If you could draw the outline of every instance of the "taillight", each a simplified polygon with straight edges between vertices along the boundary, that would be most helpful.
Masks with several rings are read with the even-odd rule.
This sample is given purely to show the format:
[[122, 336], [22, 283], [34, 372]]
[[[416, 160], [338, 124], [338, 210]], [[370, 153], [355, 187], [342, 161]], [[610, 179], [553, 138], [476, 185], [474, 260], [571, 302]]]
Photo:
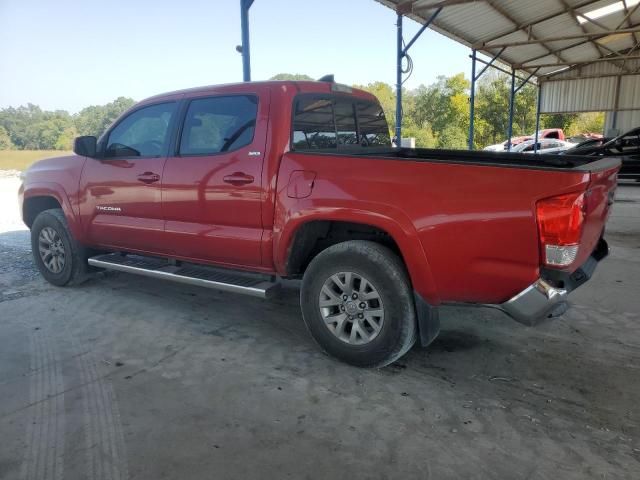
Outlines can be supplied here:
[[541, 247], [544, 257], [544, 263], [549, 266], [561, 267], [569, 265], [575, 261], [579, 248], [585, 216], [585, 193], [572, 193], [556, 196], [538, 201], [536, 206], [537, 220]]

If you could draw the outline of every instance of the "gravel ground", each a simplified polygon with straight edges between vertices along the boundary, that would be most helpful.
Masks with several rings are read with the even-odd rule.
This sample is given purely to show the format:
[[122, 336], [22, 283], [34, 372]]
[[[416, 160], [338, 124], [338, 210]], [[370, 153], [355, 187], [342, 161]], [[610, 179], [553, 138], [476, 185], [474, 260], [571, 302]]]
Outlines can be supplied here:
[[574, 306], [562, 318], [528, 329], [489, 309], [443, 309], [443, 333], [429, 349], [415, 348], [396, 365], [380, 370], [360, 370], [329, 359], [316, 348], [302, 324], [294, 290], [271, 302], [114, 273], [102, 274], [78, 288], [58, 289], [43, 282], [31, 264], [28, 232], [18, 219], [15, 197], [19, 182], [14, 176], [0, 176], [0, 478], [124, 479], [129, 478], [463, 478], [640, 479], [640, 185], [621, 186], [608, 234], [613, 251], [591, 281], [572, 295]]

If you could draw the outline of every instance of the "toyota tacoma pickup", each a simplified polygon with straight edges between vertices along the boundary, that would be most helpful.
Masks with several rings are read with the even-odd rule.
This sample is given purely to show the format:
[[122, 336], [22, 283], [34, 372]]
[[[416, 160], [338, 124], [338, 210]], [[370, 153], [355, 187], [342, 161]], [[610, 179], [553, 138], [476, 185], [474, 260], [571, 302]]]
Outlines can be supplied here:
[[498, 308], [525, 325], [565, 312], [568, 293], [590, 278], [596, 265], [609, 252], [603, 234], [613, 198], [620, 161], [616, 159], [419, 149], [392, 148], [384, 114], [374, 95], [330, 81], [312, 82], [283, 81], [234, 84], [178, 91], [145, 99], [123, 114], [101, 137], [77, 137], [73, 155], [40, 161], [28, 169], [19, 192], [23, 219], [31, 231], [33, 258], [44, 278], [58, 287], [80, 282], [95, 269], [110, 269], [267, 298], [275, 294], [284, 279], [300, 279], [300, 300], [303, 320], [320, 347], [339, 359], [358, 366], [381, 367], [399, 358], [418, 340], [424, 347], [435, 339], [440, 329], [439, 306], [452, 303]]

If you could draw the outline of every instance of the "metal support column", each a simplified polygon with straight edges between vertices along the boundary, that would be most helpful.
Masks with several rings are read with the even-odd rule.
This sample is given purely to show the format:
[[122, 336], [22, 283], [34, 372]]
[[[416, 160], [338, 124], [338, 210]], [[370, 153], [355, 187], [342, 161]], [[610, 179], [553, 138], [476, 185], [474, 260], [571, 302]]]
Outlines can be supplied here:
[[538, 145], [540, 126], [541, 105], [542, 97], [542, 83], [538, 83], [536, 118], [535, 134], [534, 143], [534, 153], [538, 153]]
[[[472, 55], [469, 56], [472, 60], [472, 75], [471, 84], [470, 107], [470, 119], [468, 141], [468, 149], [472, 150], [474, 146], [475, 100], [475, 89], [476, 83], [489, 67], [493, 67], [501, 71], [503, 70], [493, 64], [504, 51], [506, 48], [502, 48], [497, 54], [495, 54], [491, 60], [487, 62], [477, 58], [477, 50], [472, 48]], [[477, 75], [476, 73], [477, 61], [486, 64]], [[442, 8], [440, 6], [439, 12]]]
[[402, 13], [397, 12], [397, 46], [396, 69], [396, 116], [395, 137], [398, 141], [396, 146], [401, 147], [402, 131], [402, 118], [403, 114], [402, 109], [402, 76], [403, 72], [402, 67], [402, 60], [407, 54], [409, 49], [429, 26], [441, 11], [443, 7], [438, 7], [431, 16], [421, 27], [405, 47], [403, 44], [403, 20]]
[[396, 70], [396, 109], [395, 130], [396, 146], [400, 148], [402, 135], [401, 129], [402, 121], [402, 60], [404, 55], [403, 50], [403, 16], [399, 12], [397, 15], [397, 47]]
[[515, 80], [516, 78], [515, 73], [515, 69], [512, 68], [511, 75], [511, 89], [509, 110], [508, 129], [507, 151], [511, 152], [511, 144], [513, 129], [513, 122], [515, 94]]
[[243, 66], [243, 81], [247, 82], [251, 81], [250, 52], [249, 27], [249, 10], [254, 0], [240, 0], [241, 14], [241, 35], [242, 41], [241, 50]]
[[612, 114], [612, 124], [611, 128], [614, 130], [617, 130], [617, 126], [619, 106], [620, 94], [621, 81], [622, 77], [618, 76], [616, 80], [614, 103], [614, 110]]
[[472, 51], [472, 67], [471, 80], [470, 103], [470, 120], [469, 127], [468, 146], [468, 150], [473, 150], [474, 144], [474, 122], [475, 100], [475, 94], [476, 72], [476, 59], [477, 53], [474, 48]]

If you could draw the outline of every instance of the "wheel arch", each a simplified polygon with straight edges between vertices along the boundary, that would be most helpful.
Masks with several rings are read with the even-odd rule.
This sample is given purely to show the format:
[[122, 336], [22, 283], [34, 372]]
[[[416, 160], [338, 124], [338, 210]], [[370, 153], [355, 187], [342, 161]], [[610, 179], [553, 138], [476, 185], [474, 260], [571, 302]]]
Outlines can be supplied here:
[[80, 232], [75, 213], [65, 192], [60, 185], [53, 183], [39, 183], [34, 184], [26, 185], [24, 191], [24, 196], [21, 210], [23, 221], [30, 229], [38, 214], [48, 209], [57, 208], [62, 209], [68, 224], [70, 231], [78, 239]]
[[409, 275], [413, 289], [433, 305], [439, 304], [435, 283], [432, 277], [428, 261], [413, 225], [409, 224], [402, 225], [398, 221], [376, 214], [361, 211], [354, 215], [312, 215], [304, 218], [290, 219], [275, 244], [276, 266], [279, 272], [286, 276], [296, 277], [302, 275], [307, 266], [316, 255], [329, 246], [349, 240], [369, 240], [387, 246], [399, 256]]
[[57, 208], [61, 210], [62, 206], [58, 199], [51, 195], [39, 195], [26, 198], [23, 205], [23, 221], [30, 229], [37, 215], [46, 210]]

